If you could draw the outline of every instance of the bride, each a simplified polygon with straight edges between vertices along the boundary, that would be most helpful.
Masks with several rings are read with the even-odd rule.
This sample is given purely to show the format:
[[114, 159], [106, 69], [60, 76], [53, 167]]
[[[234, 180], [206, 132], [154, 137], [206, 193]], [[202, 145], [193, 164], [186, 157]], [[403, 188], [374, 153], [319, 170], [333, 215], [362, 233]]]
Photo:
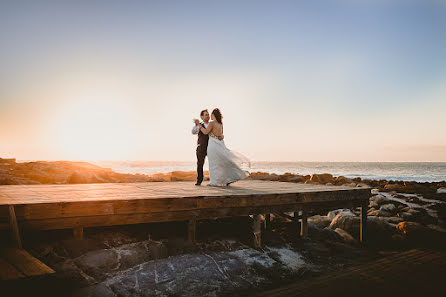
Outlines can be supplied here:
[[232, 183], [245, 178], [249, 175], [240, 168], [239, 164], [245, 161], [243, 157], [228, 149], [225, 145], [224, 140], [219, 140], [218, 137], [223, 135], [222, 115], [219, 109], [215, 108], [210, 115], [212, 120], [207, 127], [208, 128], [201, 127], [201, 132], [210, 135], [207, 149], [207, 153], [209, 165], [210, 186], [227, 186]]

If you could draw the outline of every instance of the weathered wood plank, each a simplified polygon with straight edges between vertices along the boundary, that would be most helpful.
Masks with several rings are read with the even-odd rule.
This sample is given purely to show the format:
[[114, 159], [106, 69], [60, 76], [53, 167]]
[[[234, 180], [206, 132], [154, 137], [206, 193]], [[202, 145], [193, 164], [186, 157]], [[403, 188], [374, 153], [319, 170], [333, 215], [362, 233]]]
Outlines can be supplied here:
[[253, 228], [252, 226], [253, 232], [253, 244], [254, 248], [261, 248], [261, 215], [257, 214], [259, 215], [254, 215], [253, 222]]
[[[100, 216], [89, 216], [45, 219], [33, 220], [26, 220], [21, 222], [23, 228], [40, 230], [63, 229], [79, 227], [110, 226], [117, 225], [177, 221], [185, 221], [192, 218], [201, 219], [221, 218], [235, 216], [281, 212], [289, 212], [302, 209], [304, 204], [293, 204], [291, 205], [282, 205], [270, 206], [250, 207], [207, 209], [199, 209], [182, 211], [147, 213], [106, 215]], [[314, 205], [307, 206], [307, 209], [314, 211], [321, 209], [326, 209], [347, 208], [355, 206], [360, 206], [361, 201], [350, 201], [342, 203], [340, 202], [333, 203], [328, 206], [324, 203], [314, 203]]]
[[[256, 181], [241, 181], [230, 187], [196, 187], [193, 182], [151, 183], [116, 184], [58, 185], [14, 186], [0, 186], [0, 219], [2, 215], [2, 203], [8, 201], [14, 206], [16, 219], [23, 228], [42, 230], [73, 228], [73, 236], [78, 239], [82, 239], [84, 227], [120, 225], [157, 222], [188, 221], [188, 237], [191, 242], [195, 241], [196, 220], [251, 215], [255, 216], [254, 232], [257, 232], [257, 222], [261, 214], [292, 212], [305, 209], [301, 233], [306, 237], [306, 217], [312, 213], [339, 208], [349, 208], [364, 205], [370, 197], [370, 188], [363, 188]], [[261, 246], [260, 237], [255, 239], [255, 246]], [[266, 214], [266, 225], [270, 222]]]
[[196, 220], [194, 219], [190, 219], [188, 222], [188, 241], [193, 244], [196, 242]]
[[0, 280], [11, 280], [26, 277], [12, 265], [8, 262], [1, 258], [0, 259]]
[[148, 183], [114, 184], [87, 184], [65, 185], [14, 185], [0, 186], [0, 205], [5, 205], [47, 203], [62, 202], [93, 201], [145, 199], [159, 199], [172, 198], [233, 196], [242, 195], [267, 195], [304, 193], [333, 192], [344, 192], [345, 199], [365, 191], [370, 191], [370, 188], [363, 188], [343, 186], [334, 186], [288, 183], [246, 180], [237, 182], [230, 187], [219, 188], [217, 187], [195, 187], [192, 182]]
[[10, 225], [14, 242], [15, 246], [18, 248], [22, 248], [22, 244], [20, 236], [19, 229], [15, 213], [14, 207], [13, 205], [9, 205], [9, 217]]
[[307, 222], [308, 216], [308, 210], [305, 206], [302, 210], [301, 222], [301, 226], [300, 235], [301, 236], [304, 238], [306, 238], [308, 234], [308, 220]]
[[360, 242], [364, 244], [366, 242], [367, 226], [367, 219], [368, 203], [363, 202], [360, 207], [361, 207], [360, 214], [360, 239], [359, 237]]
[[169, 198], [167, 199], [133, 200], [104, 201], [70, 202], [46, 203], [22, 205], [18, 206], [22, 214], [18, 219], [38, 219], [47, 218], [70, 217], [82, 216], [101, 215], [140, 213], [194, 209], [198, 206], [195, 198]]
[[73, 238], [76, 240], [83, 240], [83, 228], [81, 227], [75, 227], [77, 228], [73, 228]]
[[35, 276], [55, 273], [55, 271], [31, 255], [26, 251], [22, 249], [12, 248], [4, 248], [0, 250], [0, 256], [11, 264], [25, 276]]
[[270, 231], [271, 229], [271, 215], [272, 214], [268, 213], [264, 215], [265, 217], [265, 223], [264, 227], [266, 231]]
[[342, 200], [343, 201], [355, 200], [359, 198], [367, 199], [369, 197], [367, 192], [359, 192], [359, 195], [352, 196], [347, 199], [343, 198], [345, 192], [339, 192], [335, 193], [320, 193], [273, 195], [256, 195], [252, 196], [242, 195], [242, 196], [190, 198], [170, 198], [162, 199], [136, 200], [100, 201], [44, 203], [21, 205], [16, 205], [19, 220], [24, 219], [32, 219], [85, 216], [98, 215], [123, 214], [182, 210], [202, 208], [240, 207], [277, 205], [309, 202], [336, 201]]

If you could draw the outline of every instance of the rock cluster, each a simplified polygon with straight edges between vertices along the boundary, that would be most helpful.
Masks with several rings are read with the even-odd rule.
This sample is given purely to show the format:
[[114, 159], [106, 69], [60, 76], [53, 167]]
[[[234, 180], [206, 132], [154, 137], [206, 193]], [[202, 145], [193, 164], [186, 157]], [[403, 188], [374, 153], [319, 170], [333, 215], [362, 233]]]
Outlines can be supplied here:
[[[335, 177], [330, 174], [297, 175], [289, 173], [281, 175], [256, 172], [250, 175], [249, 179], [302, 183], [337, 185], [360, 186], [366, 185], [372, 187], [372, 196], [369, 201], [368, 218], [368, 241], [373, 245], [392, 247], [408, 245], [415, 246], [442, 244], [446, 241], [446, 194], [444, 190], [445, 182], [422, 183], [379, 180], [363, 180], [359, 178], [350, 179], [342, 176]], [[309, 224], [315, 225], [309, 228], [309, 235], [320, 237], [321, 229], [330, 229], [334, 231], [348, 243], [353, 244], [358, 244], [357, 239], [359, 235], [359, 208], [354, 210], [342, 209], [329, 212], [325, 215], [318, 214], [308, 218]]]
[[[128, 174], [116, 173], [109, 168], [105, 168], [86, 162], [57, 161], [53, 162], [43, 161], [17, 163], [15, 159], [4, 159], [0, 158], [0, 185], [29, 184], [64, 184], [69, 183], [73, 184], [82, 183], [113, 183], [136, 182], [154, 182], [196, 180], [196, 172], [177, 171], [164, 174], [156, 174], [151, 176], [139, 174]], [[205, 179], [209, 180], [208, 172], [205, 172]]]
[[[60, 234], [33, 241], [28, 241], [27, 247], [30, 252], [57, 271], [54, 280], [48, 284], [55, 296], [230, 296], [244, 296], [243, 292], [256, 293], [270, 286], [300, 278], [338, 269], [343, 265], [354, 262], [363, 257], [375, 257], [375, 254], [342, 243], [342, 238], [330, 228], [323, 241], [299, 240], [294, 228], [296, 224], [284, 223], [277, 219], [273, 222], [275, 228], [283, 228], [281, 232], [269, 232], [262, 250], [253, 249], [243, 241], [248, 239], [244, 233], [237, 236], [236, 228], [249, 232], [252, 221], [249, 217], [217, 220], [200, 221], [199, 228], [202, 239], [193, 245], [189, 244], [179, 228], [185, 227], [183, 223], [147, 224], [87, 229], [83, 240], [73, 240]], [[231, 234], [231, 238], [225, 238], [224, 232]], [[293, 236], [291, 240], [284, 237]], [[327, 241], [329, 235], [333, 238]]]

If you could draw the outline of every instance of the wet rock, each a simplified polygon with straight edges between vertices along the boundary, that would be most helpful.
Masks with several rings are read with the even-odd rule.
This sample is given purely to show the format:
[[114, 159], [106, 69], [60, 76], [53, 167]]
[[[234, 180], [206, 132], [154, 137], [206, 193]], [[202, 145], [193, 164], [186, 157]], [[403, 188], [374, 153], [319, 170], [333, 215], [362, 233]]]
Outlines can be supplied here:
[[233, 295], [236, 290], [260, 287], [264, 283], [269, 271], [273, 270], [278, 278], [285, 277], [293, 272], [306, 267], [302, 257], [297, 253], [285, 248], [271, 248], [265, 247], [265, 253], [250, 249], [239, 250], [232, 252], [192, 254], [178, 256], [160, 260], [147, 262], [128, 270], [105, 282], [117, 296], [216, 296]]
[[166, 258], [168, 255], [168, 251], [167, 246], [160, 242], [152, 242], [149, 244], [147, 244], [147, 248], [150, 254], [153, 259], [157, 259]]
[[436, 192], [439, 194], [446, 193], [446, 188], [442, 187], [440, 188], [438, 188]]
[[75, 264], [83, 271], [90, 276], [96, 280], [101, 281], [105, 279], [114, 271], [119, 267], [118, 255], [116, 251], [110, 249], [101, 250], [93, 251], [74, 259]]
[[67, 296], [71, 297], [116, 297], [115, 293], [107, 286], [101, 283], [96, 285], [85, 287], [81, 289], [75, 290], [71, 294]]
[[118, 269], [121, 270], [129, 268], [134, 266], [140, 263], [148, 261], [154, 258], [149, 252], [146, 245], [146, 242], [139, 242], [132, 244], [126, 245], [115, 250], [117, 254], [119, 264]]
[[70, 280], [71, 282], [79, 284], [81, 286], [85, 286], [90, 285], [96, 283], [96, 280], [90, 276], [86, 274], [70, 259], [51, 265], [51, 266], [57, 273], [57, 277], [62, 280]]

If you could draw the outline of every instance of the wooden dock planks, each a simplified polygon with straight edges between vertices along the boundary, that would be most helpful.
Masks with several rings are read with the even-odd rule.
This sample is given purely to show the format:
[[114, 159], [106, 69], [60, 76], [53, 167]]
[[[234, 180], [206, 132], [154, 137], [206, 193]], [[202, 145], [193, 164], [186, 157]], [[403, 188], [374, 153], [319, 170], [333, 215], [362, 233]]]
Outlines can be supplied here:
[[[9, 215], [8, 210], [13, 206], [18, 223], [21, 228], [41, 230], [73, 228], [75, 237], [82, 239], [82, 227], [118, 225], [157, 222], [181, 221], [249, 215], [266, 214], [276, 212], [297, 211], [305, 209], [308, 213], [339, 208], [348, 208], [367, 205], [370, 194], [370, 188], [366, 187], [334, 186], [263, 181], [245, 180], [226, 187], [195, 186], [193, 182], [131, 183], [116, 183], [100, 184], [0, 186], [0, 220]], [[306, 222], [303, 222], [302, 236], [306, 235]], [[190, 235], [195, 233], [190, 229]]]
[[55, 273], [55, 271], [46, 265], [23, 249], [15, 248], [0, 248], [0, 280], [10, 280], [27, 277], [31, 277]]
[[396, 253], [371, 262], [357, 265], [338, 271], [326, 273], [318, 277], [303, 280], [299, 280], [287, 285], [260, 293], [254, 296], [263, 297], [280, 297], [305, 296], [309, 295], [316, 296], [335, 296], [339, 295], [346, 296], [429, 296], [444, 295], [444, 276], [446, 272], [446, 251], [436, 250], [414, 249]]

